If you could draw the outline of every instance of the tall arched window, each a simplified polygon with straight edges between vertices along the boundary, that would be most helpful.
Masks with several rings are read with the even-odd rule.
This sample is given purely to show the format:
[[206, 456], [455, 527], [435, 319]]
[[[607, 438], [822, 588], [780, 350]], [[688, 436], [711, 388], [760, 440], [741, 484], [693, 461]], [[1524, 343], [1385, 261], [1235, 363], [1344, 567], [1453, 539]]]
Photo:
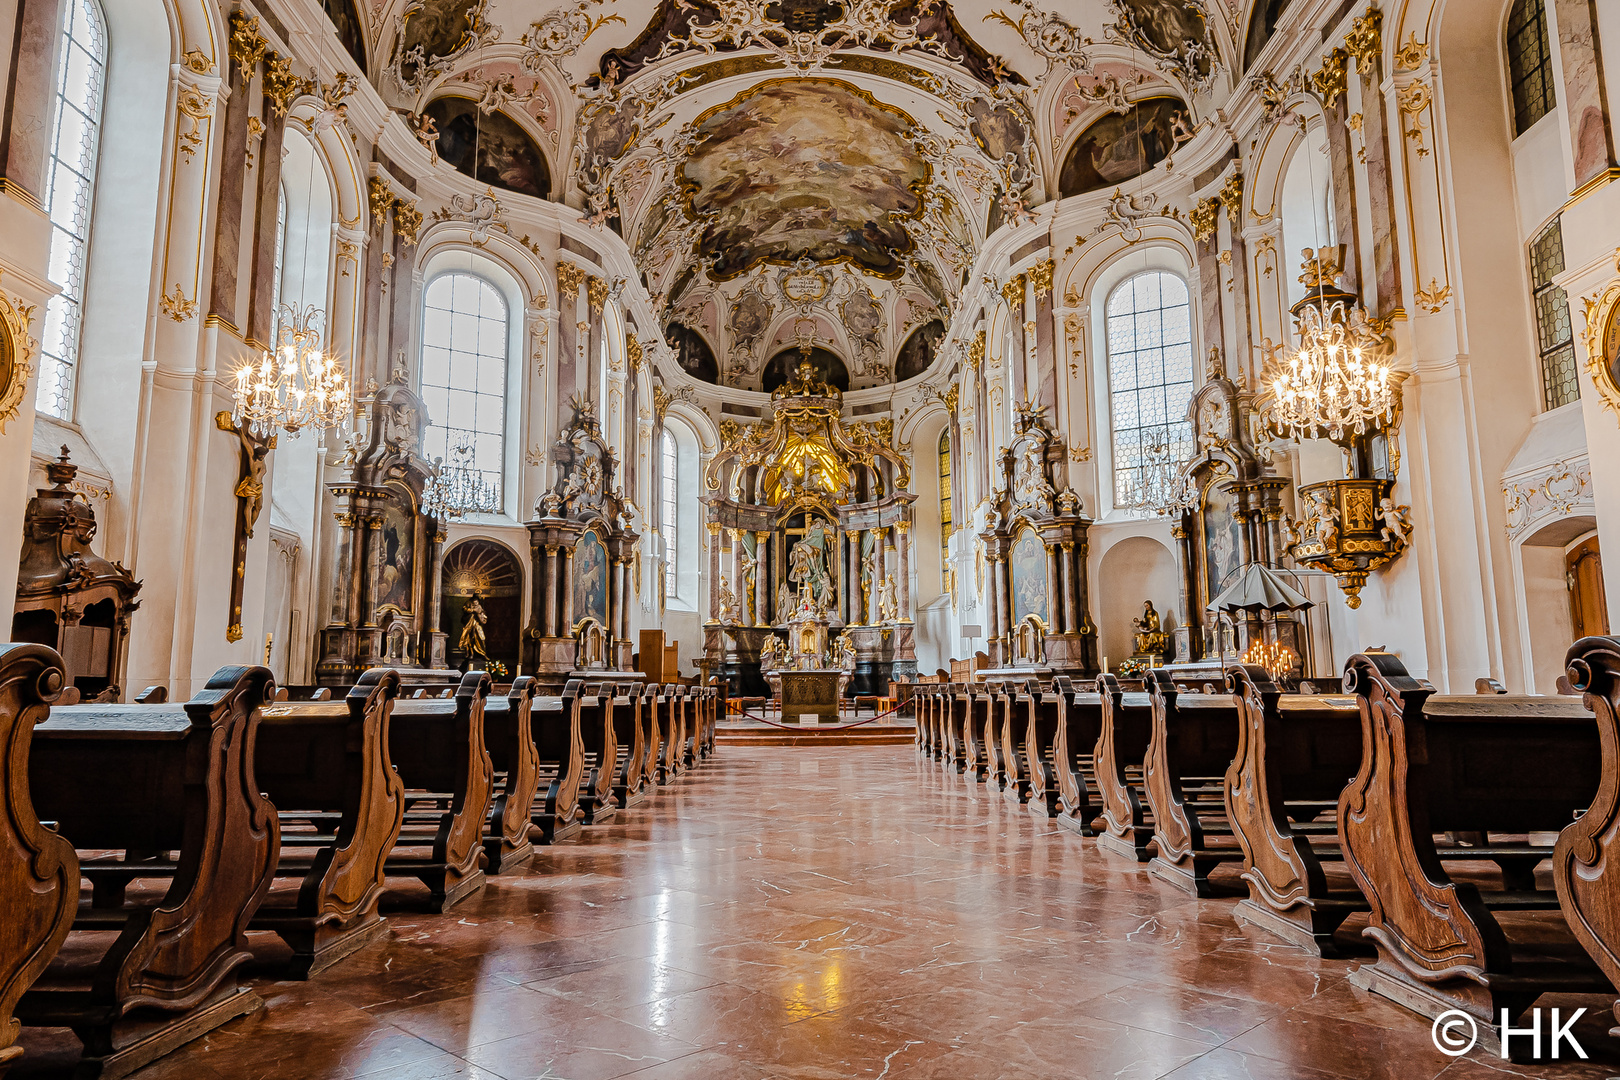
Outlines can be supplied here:
[[1557, 106], [1544, 5], [1544, 0], [1516, 0], [1510, 11], [1505, 36], [1509, 65], [1510, 85], [1514, 111], [1514, 135], [1521, 135]]
[[948, 423], [941, 433], [938, 445], [939, 473], [939, 487], [938, 492], [939, 504], [942, 582], [949, 562], [949, 543], [953, 526], [951, 488], [951, 467], [950, 427]]
[[484, 278], [465, 272], [449, 272], [434, 278], [425, 291], [422, 338], [421, 393], [430, 421], [424, 433], [425, 456], [450, 461], [453, 448], [471, 446], [472, 466], [495, 491], [497, 507], [504, 507], [503, 485], [509, 329], [507, 303], [498, 289]]
[[678, 595], [678, 560], [679, 451], [674, 435], [666, 428], [661, 435], [659, 526], [664, 546], [664, 595], [666, 599]]
[[1565, 263], [1561, 232], [1561, 218], [1556, 217], [1529, 243], [1532, 293], [1537, 329], [1545, 409], [1550, 410], [1577, 400], [1580, 395], [1567, 293], [1552, 280], [1564, 271]]
[[1114, 290], [1107, 303], [1106, 325], [1112, 431], [1115, 505], [1125, 505], [1140, 485], [1142, 468], [1154, 446], [1165, 446], [1174, 460], [1188, 457], [1192, 447], [1192, 429], [1185, 416], [1194, 390], [1188, 290], [1184, 281], [1172, 273], [1149, 271], [1127, 279]]
[[37, 411], [64, 419], [71, 419], [82, 316], [82, 304], [101, 115], [103, 80], [108, 45], [105, 21], [96, 0], [66, 0], [63, 6], [62, 33], [52, 134], [49, 149], [44, 204], [52, 223], [50, 277], [62, 290], [48, 302], [36, 399]]

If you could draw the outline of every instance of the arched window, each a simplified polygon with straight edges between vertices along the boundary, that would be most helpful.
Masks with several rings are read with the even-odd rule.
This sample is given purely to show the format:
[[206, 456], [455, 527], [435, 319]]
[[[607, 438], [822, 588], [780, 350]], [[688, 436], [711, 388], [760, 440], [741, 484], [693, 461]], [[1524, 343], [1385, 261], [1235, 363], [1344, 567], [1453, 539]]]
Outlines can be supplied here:
[[103, 81], [108, 44], [106, 24], [96, 0], [66, 0], [63, 6], [62, 33], [52, 134], [49, 149], [44, 204], [52, 223], [50, 277], [62, 290], [48, 302], [36, 399], [37, 411], [63, 419], [71, 419], [82, 316], [82, 305], [101, 116]]
[[430, 421], [424, 435], [424, 454], [431, 459], [437, 457], [450, 461], [453, 448], [471, 446], [472, 466], [495, 491], [497, 508], [504, 506], [503, 484], [509, 332], [507, 303], [499, 290], [484, 278], [465, 272], [449, 272], [434, 278], [425, 291], [422, 338], [421, 393]]
[[1561, 232], [1561, 218], [1554, 218], [1529, 244], [1533, 304], [1535, 310], [1545, 409], [1550, 410], [1577, 400], [1580, 395], [1567, 293], [1552, 280], [1564, 271], [1565, 263]]
[[678, 559], [679, 452], [675, 436], [666, 428], [661, 435], [659, 526], [664, 545], [664, 595], [666, 599], [678, 595]]
[[1521, 135], [1557, 105], [1544, 5], [1544, 0], [1515, 0], [1508, 18], [1505, 39], [1509, 65], [1510, 83], [1514, 112], [1514, 135]]
[[1106, 326], [1112, 432], [1115, 505], [1128, 504], [1131, 492], [1140, 488], [1142, 468], [1154, 446], [1165, 446], [1174, 460], [1188, 457], [1192, 446], [1192, 429], [1185, 417], [1194, 388], [1188, 292], [1185, 282], [1174, 274], [1152, 270], [1127, 279], [1114, 290], [1107, 303]]
[[949, 561], [949, 543], [952, 530], [951, 463], [950, 428], [948, 423], [941, 433], [938, 445], [939, 473], [939, 487], [938, 491], [939, 505], [942, 581]]

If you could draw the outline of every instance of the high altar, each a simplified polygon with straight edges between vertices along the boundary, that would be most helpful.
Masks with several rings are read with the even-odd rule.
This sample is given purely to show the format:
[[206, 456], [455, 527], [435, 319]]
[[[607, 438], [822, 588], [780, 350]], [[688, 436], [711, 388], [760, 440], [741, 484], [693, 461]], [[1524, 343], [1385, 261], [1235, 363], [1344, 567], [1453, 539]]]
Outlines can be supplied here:
[[[886, 419], [870, 424], [843, 420], [841, 392], [814, 378], [812, 366], [803, 362], [795, 376], [773, 394], [770, 419], [748, 426], [729, 419], [721, 422], [721, 447], [705, 472], [705, 520], [709, 535], [710, 615], [703, 632], [709, 670], [724, 676], [734, 694], [766, 694], [760, 655], [801, 652], [798, 634], [785, 639], [790, 619], [803, 608], [813, 609], [823, 634], [814, 647], [817, 669], [838, 670], [837, 649], [853, 653], [846, 682], [853, 693], [883, 693], [889, 680], [914, 678], [916, 667], [909, 584], [912, 512], [909, 466], [892, 444], [892, 422]], [[836, 647], [827, 636], [835, 630], [845, 645]]]

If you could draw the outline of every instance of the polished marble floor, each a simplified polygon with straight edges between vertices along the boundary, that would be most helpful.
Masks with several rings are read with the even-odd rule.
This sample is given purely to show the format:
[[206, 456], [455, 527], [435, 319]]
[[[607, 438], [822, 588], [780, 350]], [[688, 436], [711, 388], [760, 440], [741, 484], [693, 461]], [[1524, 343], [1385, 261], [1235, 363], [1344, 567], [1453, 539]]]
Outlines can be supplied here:
[[917, 759], [911, 747], [723, 748], [717, 758], [613, 824], [538, 856], [530, 870], [497, 880], [446, 917], [394, 915], [392, 936], [307, 983], [265, 983], [266, 1010], [228, 1025], [136, 1075], [141, 1080], [391, 1080], [572, 1078], [576, 1080], [760, 1080], [764, 1078], [1152, 1078], [1231, 1080], [1602, 1078], [1620, 1076], [1620, 1060], [1601, 1022], [1576, 1027], [1594, 1062], [1558, 1068], [1510, 1064], [1477, 1052], [1454, 1061], [1433, 1049], [1428, 1023], [1345, 982], [1350, 963], [1323, 961], [1234, 924], [1229, 901], [1196, 901], [1055, 826]]

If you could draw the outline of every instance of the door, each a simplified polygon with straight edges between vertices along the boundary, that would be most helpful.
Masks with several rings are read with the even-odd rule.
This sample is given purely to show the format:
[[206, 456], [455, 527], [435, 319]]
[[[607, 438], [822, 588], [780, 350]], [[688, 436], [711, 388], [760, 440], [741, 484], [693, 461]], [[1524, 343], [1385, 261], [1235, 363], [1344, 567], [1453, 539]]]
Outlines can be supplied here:
[[1566, 552], [1566, 580], [1570, 593], [1574, 638], [1609, 634], [1609, 628], [1598, 538], [1592, 535]]

